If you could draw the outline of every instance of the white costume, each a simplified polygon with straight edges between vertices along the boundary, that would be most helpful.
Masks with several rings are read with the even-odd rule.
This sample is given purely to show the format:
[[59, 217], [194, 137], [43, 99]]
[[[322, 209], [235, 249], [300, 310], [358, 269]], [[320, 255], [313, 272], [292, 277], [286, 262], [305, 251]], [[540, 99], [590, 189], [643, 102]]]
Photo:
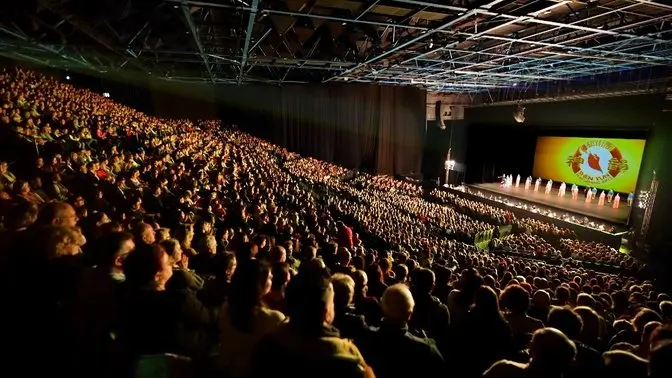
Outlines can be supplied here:
[[520, 178], [520, 174], [519, 173], [516, 177], [515, 186], [517, 188], [519, 187], [521, 176]]
[[549, 179], [546, 185], [545, 194], [550, 194], [552, 189], [553, 183], [553, 181]]
[[558, 193], [558, 197], [564, 197], [565, 195], [566, 188], [566, 184], [563, 182], [562, 184], [561, 182]]
[[620, 204], [620, 195], [618, 194], [615, 195], [614, 200], [612, 206], [614, 209], [618, 209]]
[[528, 176], [528, 177], [525, 182], [525, 189], [526, 191], [530, 189], [531, 184], [532, 180], [532, 178]]
[[541, 183], [541, 178], [538, 178], [535, 183], [534, 190], [536, 192], [538, 191]]

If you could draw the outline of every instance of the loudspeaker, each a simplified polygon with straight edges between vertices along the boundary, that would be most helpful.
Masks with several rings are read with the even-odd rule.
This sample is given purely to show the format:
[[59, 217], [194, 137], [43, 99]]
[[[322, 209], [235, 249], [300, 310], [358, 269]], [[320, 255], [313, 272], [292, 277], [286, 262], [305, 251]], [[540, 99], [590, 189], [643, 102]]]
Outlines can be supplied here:
[[442, 104], [442, 106], [441, 113], [442, 113], [441, 117], [444, 122], [453, 119], [453, 107], [450, 105]]
[[444, 122], [443, 111], [442, 103], [441, 101], [437, 101], [435, 107], [436, 120], [437, 124], [440, 129], [445, 130], [446, 126]]

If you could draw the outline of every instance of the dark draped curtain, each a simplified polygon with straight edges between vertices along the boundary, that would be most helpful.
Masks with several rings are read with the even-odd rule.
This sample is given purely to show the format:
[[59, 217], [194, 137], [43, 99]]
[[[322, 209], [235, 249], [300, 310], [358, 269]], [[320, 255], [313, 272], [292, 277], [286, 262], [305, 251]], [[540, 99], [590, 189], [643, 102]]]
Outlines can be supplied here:
[[346, 167], [383, 174], [407, 175], [420, 173], [425, 133], [426, 94], [424, 90], [416, 88], [355, 84], [337, 84], [333, 85], [307, 85], [220, 87], [217, 96], [222, 119], [258, 136], [295, 152]]
[[[292, 151], [347, 167], [384, 174], [411, 174], [420, 172], [425, 129], [425, 91], [415, 88], [392, 87], [369, 85], [348, 84], [344, 85], [300, 85], [277, 87], [246, 87], [226, 90], [225, 102], [229, 104], [229, 111], [222, 115], [224, 119], [234, 117], [239, 126]], [[230, 111], [231, 104], [241, 110], [235, 117]], [[246, 100], [256, 105], [242, 105]]]
[[380, 116], [376, 165], [376, 172], [382, 174], [395, 174], [406, 175], [417, 174], [421, 173], [421, 167], [424, 137], [426, 130], [425, 114], [426, 104], [426, 97], [425, 92], [415, 88], [393, 87], [379, 86], [380, 100], [379, 106]]

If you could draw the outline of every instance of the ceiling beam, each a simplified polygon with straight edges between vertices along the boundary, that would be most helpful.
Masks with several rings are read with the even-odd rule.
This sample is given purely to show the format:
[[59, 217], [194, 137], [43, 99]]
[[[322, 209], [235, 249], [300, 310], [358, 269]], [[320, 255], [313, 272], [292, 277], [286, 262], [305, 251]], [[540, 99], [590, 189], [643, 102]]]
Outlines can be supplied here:
[[202, 60], [205, 65], [207, 71], [211, 82], [215, 84], [214, 78], [209, 62], [207, 55], [206, 55], [199, 37], [198, 31], [194, 23], [191, 13], [191, 8], [186, 0], [181, 0], [182, 5], [181, 6], [186, 22], [189, 28], [191, 34], [193, 38], [199, 54]]
[[259, 0], [253, 0], [252, 3], [248, 20], [246, 31], [242, 57], [240, 67], [239, 76], [238, 74], [237, 84], [241, 85], [243, 79], [245, 66], [246, 66], [249, 52], [251, 37], [252, 37], [253, 29], [256, 19], [257, 9], [258, 11]]

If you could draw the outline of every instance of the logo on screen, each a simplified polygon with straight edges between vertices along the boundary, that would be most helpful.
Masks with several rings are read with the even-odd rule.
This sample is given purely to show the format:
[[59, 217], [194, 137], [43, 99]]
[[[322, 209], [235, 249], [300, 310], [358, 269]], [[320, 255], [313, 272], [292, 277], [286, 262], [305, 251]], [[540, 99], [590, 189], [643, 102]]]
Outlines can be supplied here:
[[586, 182], [593, 184], [601, 184], [609, 181], [616, 177], [621, 173], [628, 170], [628, 162], [624, 159], [622, 154], [614, 144], [605, 140], [591, 140], [578, 147], [575, 153], [568, 158], [568, 164], [579, 178]]

